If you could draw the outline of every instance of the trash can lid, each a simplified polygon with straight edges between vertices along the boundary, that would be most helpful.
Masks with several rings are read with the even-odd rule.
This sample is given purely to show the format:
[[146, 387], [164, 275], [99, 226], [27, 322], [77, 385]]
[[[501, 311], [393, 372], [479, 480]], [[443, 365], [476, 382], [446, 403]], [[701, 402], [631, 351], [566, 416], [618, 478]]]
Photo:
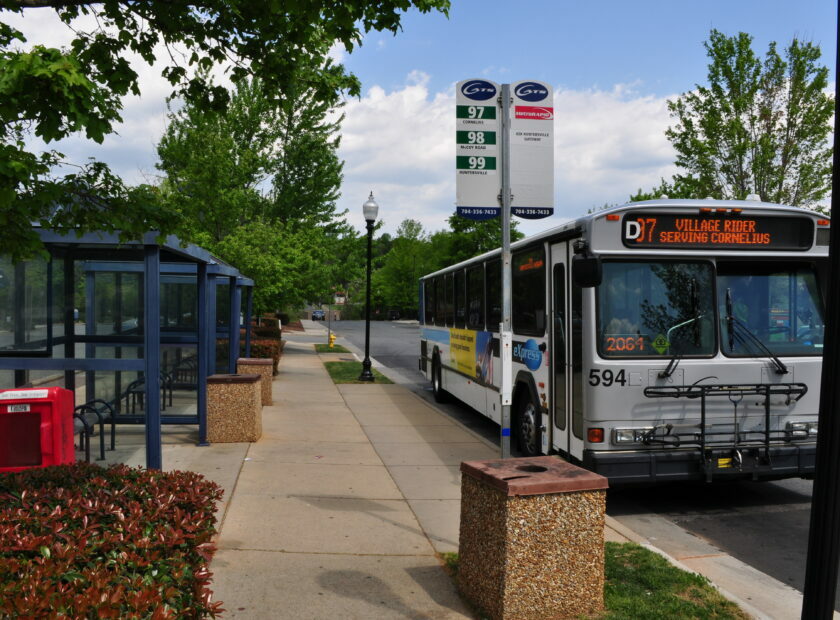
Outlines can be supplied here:
[[571, 464], [555, 456], [532, 457], [463, 462], [460, 469], [462, 473], [499, 490], [509, 496], [518, 496], [607, 489], [609, 484], [607, 478]]
[[261, 375], [257, 374], [215, 374], [207, 377], [207, 384], [219, 384], [228, 383], [232, 384], [239, 383], [254, 383], [261, 380]]

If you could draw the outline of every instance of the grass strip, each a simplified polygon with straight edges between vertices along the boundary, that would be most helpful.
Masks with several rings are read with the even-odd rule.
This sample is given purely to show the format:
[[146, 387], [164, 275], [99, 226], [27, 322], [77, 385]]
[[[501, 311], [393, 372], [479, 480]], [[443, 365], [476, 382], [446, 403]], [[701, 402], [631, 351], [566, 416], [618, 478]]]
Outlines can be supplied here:
[[[365, 384], [371, 382], [359, 381], [358, 378], [362, 371], [362, 363], [357, 361], [328, 361], [323, 363], [335, 384]], [[373, 368], [374, 383], [389, 384], [394, 383], [378, 371]]]
[[328, 344], [315, 344], [315, 349], [317, 353], [350, 353], [350, 351], [344, 347], [340, 345], [335, 345], [331, 348]]
[[745, 620], [751, 618], [733, 602], [725, 598], [705, 577], [682, 570], [674, 566], [665, 558], [637, 544], [607, 542], [605, 560], [606, 567], [605, 604], [607, 611], [604, 617], [609, 619], [680, 618], [707, 618]]
[[[665, 558], [635, 543], [621, 543], [607, 542], [605, 548], [605, 611], [600, 620], [659, 620], [663, 618], [737, 620], [747, 620], [751, 617], [745, 613], [733, 602], [725, 598], [705, 577], [684, 571], [674, 566]], [[440, 553], [440, 558], [446, 571], [457, 584], [458, 553]]]

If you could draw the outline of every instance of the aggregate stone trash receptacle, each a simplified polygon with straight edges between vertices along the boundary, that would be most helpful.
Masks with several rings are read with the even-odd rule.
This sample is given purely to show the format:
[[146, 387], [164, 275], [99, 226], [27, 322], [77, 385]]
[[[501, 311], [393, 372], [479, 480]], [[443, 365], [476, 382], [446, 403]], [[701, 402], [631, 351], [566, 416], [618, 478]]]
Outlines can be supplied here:
[[261, 401], [263, 406], [272, 405], [273, 360], [269, 358], [239, 358], [237, 361], [237, 373], [242, 374], [259, 374], [261, 377], [260, 381], [261, 389]]
[[262, 434], [262, 402], [259, 374], [217, 374], [207, 377], [207, 439], [211, 443], [246, 442], [256, 442]]
[[543, 457], [465, 462], [461, 464], [462, 477], [458, 585], [464, 596], [479, 610], [494, 620], [575, 618], [603, 612], [605, 499], [608, 484], [606, 478], [570, 464], [557, 457]]

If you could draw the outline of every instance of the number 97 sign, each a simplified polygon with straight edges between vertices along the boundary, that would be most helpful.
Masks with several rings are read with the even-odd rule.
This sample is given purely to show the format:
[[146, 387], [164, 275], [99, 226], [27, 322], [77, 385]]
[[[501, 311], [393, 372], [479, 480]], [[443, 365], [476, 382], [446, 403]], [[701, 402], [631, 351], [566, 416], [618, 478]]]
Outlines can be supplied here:
[[463, 80], [457, 84], [456, 97], [456, 200], [458, 214], [471, 219], [488, 219], [498, 216], [501, 210], [498, 198], [501, 190], [501, 178], [498, 171], [499, 159], [498, 140], [500, 129], [500, 122], [498, 110], [499, 84], [481, 79]]

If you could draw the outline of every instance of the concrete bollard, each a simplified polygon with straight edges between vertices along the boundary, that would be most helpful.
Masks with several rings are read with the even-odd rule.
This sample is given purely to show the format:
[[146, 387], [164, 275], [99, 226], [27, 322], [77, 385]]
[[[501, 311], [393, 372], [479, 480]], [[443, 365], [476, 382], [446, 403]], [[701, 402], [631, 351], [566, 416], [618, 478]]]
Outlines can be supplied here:
[[256, 374], [260, 375], [261, 397], [262, 406], [273, 405], [272, 394], [273, 366], [273, 360], [269, 358], [239, 358], [237, 361], [237, 373], [242, 374]]
[[603, 612], [604, 566], [604, 531], [607, 479], [552, 456], [500, 460], [465, 462], [461, 464], [462, 480], [458, 584], [463, 595], [482, 612], [494, 620], [515, 620], [574, 618]]
[[260, 383], [260, 374], [218, 374], [207, 377], [207, 438], [210, 443], [243, 442], [253, 442], [258, 440], [262, 433], [262, 411]]

